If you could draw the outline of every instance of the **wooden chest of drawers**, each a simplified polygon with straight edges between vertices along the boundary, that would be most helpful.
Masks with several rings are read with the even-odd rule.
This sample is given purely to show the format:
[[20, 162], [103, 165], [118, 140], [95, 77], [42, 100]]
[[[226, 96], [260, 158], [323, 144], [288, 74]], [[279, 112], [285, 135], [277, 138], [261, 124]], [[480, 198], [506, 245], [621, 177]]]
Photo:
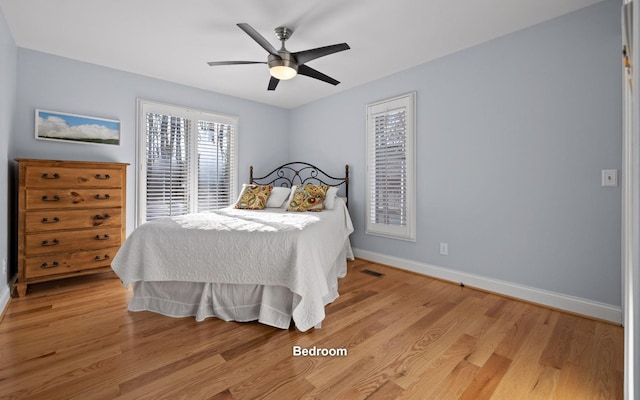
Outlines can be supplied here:
[[18, 271], [17, 290], [19, 296], [25, 296], [28, 284], [74, 276], [111, 271], [110, 263], [126, 236], [126, 168], [128, 164], [91, 162], [43, 160], [17, 158], [19, 169], [18, 192]]

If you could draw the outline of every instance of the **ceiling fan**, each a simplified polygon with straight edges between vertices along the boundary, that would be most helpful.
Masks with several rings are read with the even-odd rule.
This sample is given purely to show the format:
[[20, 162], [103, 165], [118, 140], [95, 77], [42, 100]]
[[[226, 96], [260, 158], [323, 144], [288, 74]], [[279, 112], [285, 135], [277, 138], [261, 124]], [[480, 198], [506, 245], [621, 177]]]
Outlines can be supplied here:
[[314, 59], [342, 51], [350, 49], [349, 45], [345, 43], [332, 45], [296, 52], [289, 52], [285, 47], [285, 41], [290, 38], [293, 32], [290, 28], [280, 27], [275, 28], [275, 35], [281, 42], [281, 49], [277, 50], [259, 33], [247, 23], [238, 23], [237, 25], [264, 49], [269, 53], [268, 57], [266, 62], [258, 61], [228, 61], [208, 62], [208, 65], [213, 66], [244, 64], [268, 64], [271, 77], [267, 89], [271, 91], [275, 90], [280, 80], [287, 80], [293, 78], [298, 74], [307, 76], [313, 78], [335, 85], [339, 84], [340, 82], [304, 64]]

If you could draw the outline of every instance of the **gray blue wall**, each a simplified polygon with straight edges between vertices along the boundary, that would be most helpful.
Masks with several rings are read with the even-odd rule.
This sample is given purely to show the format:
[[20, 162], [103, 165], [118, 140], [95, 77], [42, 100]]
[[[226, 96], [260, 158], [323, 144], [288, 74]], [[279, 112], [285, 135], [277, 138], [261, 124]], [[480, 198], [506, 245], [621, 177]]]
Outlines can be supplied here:
[[[0, 9], [0, 194], [0, 268], [4, 259], [8, 259], [9, 249], [8, 241], [9, 233], [9, 177], [8, 160], [10, 156], [10, 144], [12, 135], [15, 129], [14, 118], [14, 113], [16, 97], [17, 71], [17, 49], [5, 18], [4, 13]], [[0, 270], [0, 314], [4, 307], [9, 298], [8, 276]]]
[[[601, 188], [601, 169], [621, 169], [621, 131], [620, 2], [611, 0], [477, 46], [293, 110], [290, 117], [290, 158], [301, 158], [301, 153], [317, 164], [350, 163], [353, 171], [350, 204], [355, 229], [351, 242], [355, 248], [481, 276], [618, 306], [621, 302], [620, 240], [621, 188]], [[417, 94], [417, 243], [364, 235], [365, 175], [365, 107], [367, 103], [415, 90]], [[449, 256], [439, 256], [439, 242], [448, 242]]]

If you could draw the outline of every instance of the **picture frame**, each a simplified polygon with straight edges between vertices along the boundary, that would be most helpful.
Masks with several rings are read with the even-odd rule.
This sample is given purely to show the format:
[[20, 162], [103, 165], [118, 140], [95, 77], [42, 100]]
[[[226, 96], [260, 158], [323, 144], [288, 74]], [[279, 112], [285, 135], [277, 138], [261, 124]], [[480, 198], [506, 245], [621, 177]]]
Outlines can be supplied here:
[[102, 144], [107, 145], [120, 145], [120, 121], [89, 116], [39, 109], [35, 109], [35, 139], [40, 140], [62, 141], [66, 142], [75, 143]]

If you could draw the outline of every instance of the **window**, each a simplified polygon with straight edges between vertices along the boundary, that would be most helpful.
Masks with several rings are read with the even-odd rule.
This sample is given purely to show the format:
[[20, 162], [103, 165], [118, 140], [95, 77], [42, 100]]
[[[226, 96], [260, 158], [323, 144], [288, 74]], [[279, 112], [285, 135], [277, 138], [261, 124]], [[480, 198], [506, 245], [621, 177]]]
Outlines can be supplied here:
[[367, 132], [366, 233], [369, 234], [414, 241], [416, 240], [415, 217], [415, 92], [367, 105]]
[[139, 172], [138, 224], [167, 216], [172, 216], [198, 212], [206, 212], [228, 206], [235, 200], [235, 190], [237, 186], [236, 141], [238, 121], [237, 117], [229, 116], [139, 100], [138, 104], [139, 144], [138, 166]]

